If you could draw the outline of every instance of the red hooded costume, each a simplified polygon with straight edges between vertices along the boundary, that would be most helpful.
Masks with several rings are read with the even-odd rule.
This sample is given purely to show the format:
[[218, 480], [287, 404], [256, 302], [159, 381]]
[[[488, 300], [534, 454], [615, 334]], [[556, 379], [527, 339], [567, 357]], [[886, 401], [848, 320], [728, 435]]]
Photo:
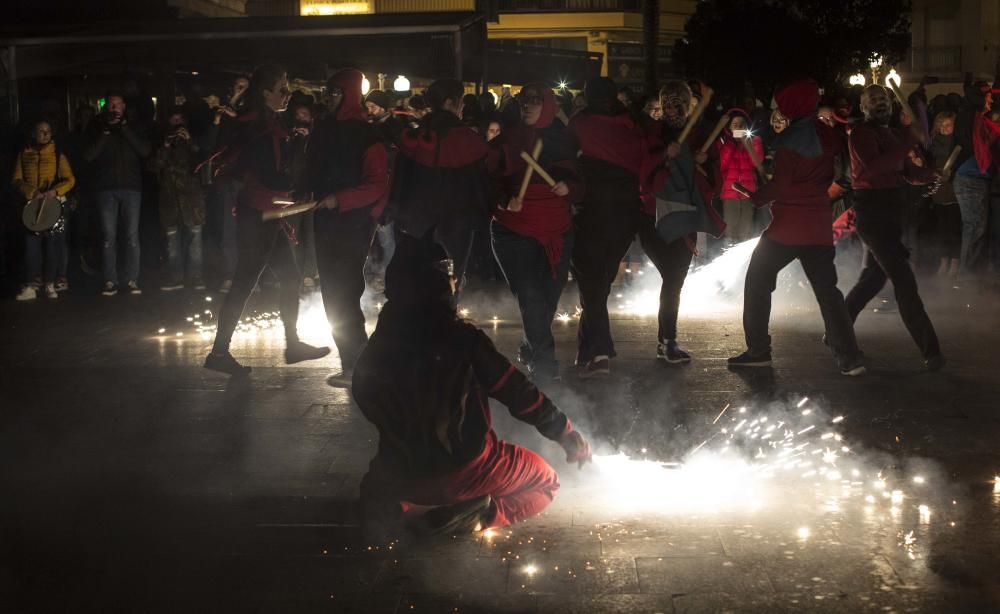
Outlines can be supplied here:
[[333, 75], [329, 81], [343, 90], [343, 97], [334, 117], [325, 118], [317, 127], [309, 146], [309, 178], [315, 197], [319, 199], [331, 194], [335, 195], [338, 202], [338, 210], [342, 213], [371, 206], [370, 215], [377, 220], [386, 206], [388, 191], [388, 165], [386, 153], [374, 128], [369, 124], [361, 96], [362, 73], [355, 69], [345, 69]]
[[787, 245], [833, 245], [833, 235], [831, 227], [832, 210], [828, 190], [835, 177], [835, 157], [845, 149], [842, 135], [816, 118], [816, 111], [819, 100], [818, 86], [814, 80], [802, 80], [783, 87], [774, 95], [778, 108], [790, 121], [789, 127], [777, 137], [773, 178], [752, 196], [752, 200], [757, 207], [771, 205], [773, 220], [763, 234], [771, 241]]
[[[496, 184], [500, 207], [494, 212], [494, 219], [513, 232], [534, 238], [543, 246], [554, 276], [563, 251], [563, 236], [572, 226], [570, 204], [581, 201], [584, 186], [576, 174], [575, 149], [560, 123], [554, 124], [556, 109], [555, 97], [551, 89], [543, 84], [528, 84], [525, 89], [539, 90], [544, 98], [540, 117], [534, 125], [520, 124], [504, 131], [492, 144], [488, 164], [491, 176]], [[531, 153], [538, 138], [542, 140], [543, 147], [539, 160], [541, 165], [557, 181], [564, 181], [571, 191], [565, 198], [553, 194], [552, 189], [537, 173], [533, 173], [524, 197], [523, 208], [516, 213], [504, 208], [511, 197], [517, 195], [528, 167], [521, 157], [522, 152]]]
[[485, 219], [492, 207], [489, 191], [489, 182], [485, 164], [488, 148], [484, 138], [463, 124], [457, 116], [447, 110], [437, 110], [426, 116], [419, 128], [403, 130], [396, 159], [389, 199], [390, 216], [411, 236], [424, 236], [426, 232], [449, 218]]

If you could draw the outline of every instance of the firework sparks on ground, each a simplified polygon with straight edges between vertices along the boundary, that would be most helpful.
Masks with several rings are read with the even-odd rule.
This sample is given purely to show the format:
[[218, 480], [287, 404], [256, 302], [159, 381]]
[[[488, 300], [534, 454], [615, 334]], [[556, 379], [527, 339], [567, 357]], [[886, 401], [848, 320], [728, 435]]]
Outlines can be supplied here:
[[[747, 266], [758, 239], [751, 240], [734, 245], [713, 261], [690, 272], [685, 280], [681, 297], [681, 313], [703, 313], [730, 309], [734, 306], [733, 296], [742, 290]], [[647, 267], [650, 274], [644, 275], [635, 290], [615, 294], [618, 309], [637, 316], [649, 316], [658, 314], [661, 281], [654, 268], [650, 263]]]
[[[787, 410], [764, 415], [746, 407], [731, 409], [728, 405], [714, 418], [715, 431], [677, 462], [665, 463], [645, 458], [645, 450], [634, 458], [624, 453], [594, 457], [597, 475], [593, 484], [608, 509], [623, 513], [694, 514], [742, 513], [773, 509], [821, 517], [840, 514], [847, 506], [856, 504], [872, 522], [886, 522], [896, 526], [912, 522], [914, 526], [928, 527], [936, 518], [926, 498], [932, 482], [925, 474], [906, 478], [871, 469], [845, 442], [843, 435], [835, 430], [844, 420], [844, 415], [828, 419], [805, 399]], [[912, 530], [900, 544], [910, 557], [920, 556]], [[803, 526], [797, 531], [798, 539], [807, 540], [815, 531]], [[939, 521], [954, 526], [946, 517]], [[912, 494], [903, 490], [908, 486], [914, 489]]]

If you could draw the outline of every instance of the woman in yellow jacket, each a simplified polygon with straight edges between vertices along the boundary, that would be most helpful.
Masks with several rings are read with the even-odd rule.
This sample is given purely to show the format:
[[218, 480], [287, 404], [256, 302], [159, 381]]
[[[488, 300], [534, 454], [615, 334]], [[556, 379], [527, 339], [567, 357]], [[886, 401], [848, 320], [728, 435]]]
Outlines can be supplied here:
[[[76, 183], [68, 158], [58, 150], [52, 139], [52, 127], [47, 121], [41, 121], [35, 124], [31, 136], [31, 142], [18, 156], [14, 170], [13, 185], [27, 201], [39, 196], [63, 199]], [[68, 289], [66, 273], [68, 259], [65, 228], [40, 234], [25, 230], [25, 251], [26, 283], [16, 298], [20, 300], [31, 300], [36, 298], [44, 280], [44, 292], [48, 298], [56, 298], [59, 291]], [[44, 257], [44, 279], [43, 272], [43, 253]]]

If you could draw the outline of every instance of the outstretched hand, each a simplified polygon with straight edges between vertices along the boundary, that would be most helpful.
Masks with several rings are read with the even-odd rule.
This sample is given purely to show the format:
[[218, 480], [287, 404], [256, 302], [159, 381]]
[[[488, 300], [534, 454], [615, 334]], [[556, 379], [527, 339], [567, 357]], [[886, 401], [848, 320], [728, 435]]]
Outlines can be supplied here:
[[577, 463], [579, 468], [592, 460], [592, 452], [589, 442], [578, 431], [572, 430], [560, 437], [559, 443], [566, 453], [566, 463]]

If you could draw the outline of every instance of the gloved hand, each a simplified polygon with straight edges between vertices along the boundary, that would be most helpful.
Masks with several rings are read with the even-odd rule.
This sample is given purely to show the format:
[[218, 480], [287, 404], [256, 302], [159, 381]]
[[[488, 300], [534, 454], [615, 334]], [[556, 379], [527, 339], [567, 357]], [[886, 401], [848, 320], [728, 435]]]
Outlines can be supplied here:
[[561, 437], [558, 442], [566, 453], [566, 463], [577, 463], [581, 469], [585, 463], [591, 461], [592, 454], [589, 442], [577, 430], [570, 430]]

